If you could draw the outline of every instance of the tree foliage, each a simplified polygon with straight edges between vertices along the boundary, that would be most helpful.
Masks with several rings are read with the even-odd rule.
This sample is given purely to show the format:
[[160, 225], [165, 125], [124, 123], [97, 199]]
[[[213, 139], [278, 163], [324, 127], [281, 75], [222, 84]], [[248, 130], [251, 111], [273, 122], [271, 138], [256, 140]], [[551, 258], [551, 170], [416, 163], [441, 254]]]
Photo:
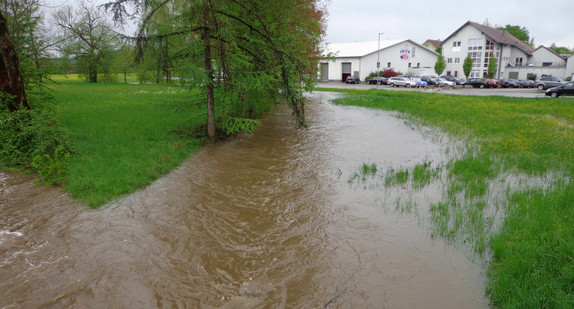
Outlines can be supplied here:
[[444, 57], [441, 55], [443, 54], [439, 54], [436, 62], [434, 68], [435, 73], [439, 76], [443, 73], [446, 67], [446, 63]]
[[553, 42], [549, 48], [558, 54], [570, 54], [574, 52], [574, 50], [570, 50], [569, 48], [565, 47], [560, 47], [558, 46], [554, 43]]
[[59, 10], [54, 15], [55, 23], [65, 31], [60, 37], [61, 52], [65, 55], [72, 56], [77, 61], [79, 72], [85, 74], [90, 82], [98, 82], [98, 73], [109, 74], [111, 55], [117, 42], [117, 37], [106, 17], [105, 10], [101, 7], [94, 6], [94, 4], [90, 2], [81, 1], [76, 9], [72, 5], [65, 6]]
[[463, 71], [467, 79], [468, 79], [469, 76], [472, 70], [473, 62], [473, 60], [471, 56], [469, 55], [467, 55], [463, 62]]
[[498, 70], [497, 58], [495, 57], [491, 58], [490, 58], [487, 69], [487, 77], [490, 78], [494, 78]]
[[138, 49], [142, 58], [149, 44], [158, 44], [163, 40], [171, 50], [158, 48], [159, 55], [163, 53], [164, 67], [176, 69], [181, 65], [193, 84], [205, 89], [205, 100], [208, 108], [207, 131], [211, 137], [215, 131], [215, 104], [221, 112], [217, 117], [251, 118], [260, 117], [259, 111], [265, 110], [264, 106], [282, 99], [289, 104], [298, 123], [304, 125], [305, 100], [303, 93], [317, 82], [317, 63], [321, 55], [320, 44], [324, 32], [323, 10], [316, 0], [280, 0], [276, 1], [246, 0], [215, 1], [211, 0], [182, 1], [178, 0], [150, 1], [139, 0], [118, 0], [108, 5], [118, 21], [124, 19], [127, 13], [127, 4], [131, 4], [135, 11], [143, 16], [137, 40]]
[[526, 44], [531, 44], [530, 40], [529, 31], [524, 27], [523, 27], [516, 25], [511, 25], [507, 24], [506, 26], [502, 27], [498, 27], [499, 30], [502, 30], [507, 32]]
[[41, 60], [46, 46], [38, 33], [42, 33], [38, 2], [27, 0], [3, 1], [0, 6], [0, 84], [2, 88], [2, 103], [0, 107], [0, 165], [18, 168], [31, 168], [40, 174], [45, 182], [50, 183], [60, 182], [65, 171], [69, 150], [66, 134], [53, 120], [52, 114], [47, 103], [50, 102], [50, 97], [43, 85], [43, 78], [44, 74]]

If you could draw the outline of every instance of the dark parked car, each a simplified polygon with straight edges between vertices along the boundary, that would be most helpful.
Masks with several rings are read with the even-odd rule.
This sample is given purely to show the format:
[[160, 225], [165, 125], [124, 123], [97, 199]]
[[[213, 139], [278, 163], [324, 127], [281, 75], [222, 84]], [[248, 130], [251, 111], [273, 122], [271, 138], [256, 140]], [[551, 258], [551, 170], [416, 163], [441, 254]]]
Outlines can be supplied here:
[[500, 80], [500, 87], [505, 88], [517, 88], [521, 86], [517, 80], [509, 79], [502, 79], [504, 80]]
[[428, 85], [438, 85], [438, 81], [434, 78], [429, 76], [422, 76], [421, 79], [421, 81], [427, 82]]
[[475, 88], [490, 88], [492, 87], [491, 80], [486, 78], [469, 78], [464, 84], [464, 86], [469, 85]]
[[374, 77], [372, 78], [367, 80], [366, 82], [367, 84], [371, 84], [386, 85], [387, 83], [388, 78], [386, 77]]
[[360, 79], [357, 78], [353, 76], [348, 76], [346, 79], [346, 84], [358, 84], [360, 83]]
[[536, 87], [536, 83], [534, 81], [530, 80], [517, 80], [518, 83], [520, 88], [534, 88]]
[[574, 95], [574, 82], [567, 82], [567, 83], [560, 86], [548, 89], [545, 94], [547, 96], [551, 96], [552, 98], [556, 98], [562, 95]]
[[444, 75], [440, 77], [442, 78], [455, 83], [457, 85], [462, 85], [464, 82], [458, 78], [450, 75]]

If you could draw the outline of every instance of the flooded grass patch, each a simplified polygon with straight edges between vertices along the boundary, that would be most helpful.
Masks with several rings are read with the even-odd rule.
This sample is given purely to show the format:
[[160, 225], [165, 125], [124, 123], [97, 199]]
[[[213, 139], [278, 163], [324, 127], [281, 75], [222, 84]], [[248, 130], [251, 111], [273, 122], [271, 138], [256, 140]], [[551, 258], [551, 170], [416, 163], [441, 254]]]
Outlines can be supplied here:
[[[433, 223], [432, 233], [464, 244], [483, 257], [488, 266], [488, 291], [491, 303], [494, 307], [531, 308], [574, 308], [574, 208], [574, 183], [570, 180], [574, 174], [574, 99], [549, 100], [545, 98], [467, 97], [424, 93], [380, 91], [353, 91], [347, 96], [336, 100], [335, 103], [396, 111], [418, 120], [421, 125], [439, 128], [448, 134], [466, 141], [467, 151], [444, 166], [444, 191], [442, 199], [429, 205], [430, 219]], [[415, 170], [401, 169], [390, 174], [389, 185], [404, 185], [405, 174]], [[413, 184], [412, 190], [418, 190]]]

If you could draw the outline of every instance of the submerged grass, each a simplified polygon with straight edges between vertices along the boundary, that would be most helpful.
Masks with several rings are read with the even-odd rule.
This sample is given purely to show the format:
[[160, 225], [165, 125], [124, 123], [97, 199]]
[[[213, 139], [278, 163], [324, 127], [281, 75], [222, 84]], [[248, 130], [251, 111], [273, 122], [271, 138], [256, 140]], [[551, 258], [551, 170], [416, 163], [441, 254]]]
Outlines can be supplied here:
[[[423, 124], [440, 128], [451, 135], [467, 141], [468, 149], [465, 155], [447, 165], [449, 183], [442, 201], [430, 205], [430, 212], [434, 226], [434, 233], [450, 238], [461, 239], [480, 254], [488, 253], [488, 291], [492, 306], [504, 308], [574, 308], [574, 184], [571, 180], [574, 175], [574, 99], [564, 98], [553, 100], [542, 98], [476, 97], [408, 92], [351, 90], [348, 96], [335, 100], [335, 103], [396, 111], [414, 116]], [[543, 179], [550, 174], [550, 185], [538, 180], [537, 185], [522, 187], [506, 185], [505, 178], [520, 177]], [[402, 183], [396, 172], [390, 175], [389, 184]], [[428, 179], [420, 166], [416, 171], [418, 179]], [[493, 199], [495, 192], [504, 192], [500, 201]]]
[[189, 101], [190, 91], [182, 87], [170, 85], [128, 85], [124, 84], [88, 83], [74, 79], [59, 78], [53, 88], [58, 107], [58, 117], [63, 126], [72, 133], [73, 143], [73, 154], [70, 159], [65, 182], [65, 190], [82, 202], [96, 208], [119, 196], [140, 189], [177, 166], [193, 152], [199, 149], [202, 142], [189, 134], [193, 129], [202, 125], [204, 118], [200, 116], [205, 112], [197, 107], [187, 108], [182, 111], [175, 109], [171, 103], [165, 101], [168, 93], [171, 101]]

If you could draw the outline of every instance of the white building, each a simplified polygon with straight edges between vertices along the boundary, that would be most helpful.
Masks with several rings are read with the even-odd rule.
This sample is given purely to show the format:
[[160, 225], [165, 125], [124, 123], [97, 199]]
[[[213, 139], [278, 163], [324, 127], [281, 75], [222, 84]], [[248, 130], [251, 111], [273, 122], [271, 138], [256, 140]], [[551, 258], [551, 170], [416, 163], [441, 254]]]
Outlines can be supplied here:
[[347, 43], [331, 44], [327, 45], [327, 53], [331, 53], [331, 57], [323, 59], [320, 63], [320, 79], [323, 81], [345, 81], [346, 77], [352, 75], [359, 78], [362, 82], [372, 72], [377, 72], [377, 62], [381, 71], [390, 68], [397, 72], [407, 75], [418, 76], [434, 74], [434, 65], [437, 59], [437, 53], [409, 39], [403, 39], [399, 40], [388, 40]]
[[469, 77], [482, 77], [486, 75], [490, 59], [496, 58], [498, 71], [494, 78], [526, 79], [534, 75], [538, 77], [545, 75], [550, 75], [564, 78], [574, 73], [574, 57], [565, 58], [544, 47], [540, 47], [536, 50], [505, 31], [468, 21], [442, 42], [442, 53], [447, 64], [444, 74], [459, 77], [465, 77], [463, 71], [463, 63], [468, 54], [475, 60]]

